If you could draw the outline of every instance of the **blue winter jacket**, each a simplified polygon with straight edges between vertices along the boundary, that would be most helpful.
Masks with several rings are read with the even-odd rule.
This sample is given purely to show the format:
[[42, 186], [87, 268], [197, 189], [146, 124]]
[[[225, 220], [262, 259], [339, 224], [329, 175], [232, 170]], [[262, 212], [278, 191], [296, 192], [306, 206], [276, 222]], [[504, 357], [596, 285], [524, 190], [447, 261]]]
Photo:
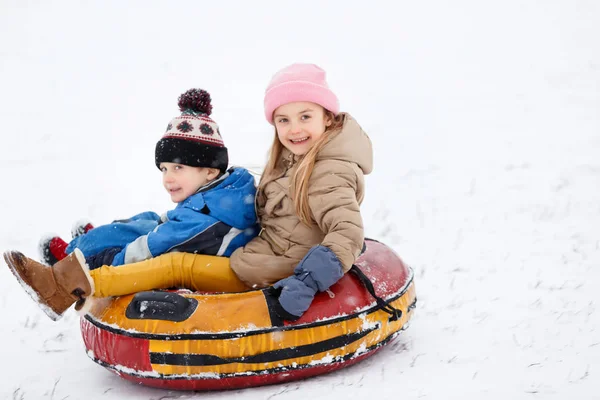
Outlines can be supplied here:
[[254, 199], [256, 190], [254, 179], [245, 168], [231, 168], [220, 178], [204, 186], [196, 193], [180, 203], [172, 210], [160, 217], [154, 212], [141, 213], [127, 220], [116, 221], [111, 224], [97, 227], [71, 243], [67, 251], [79, 247], [87, 257], [97, 255], [106, 260], [106, 256], [112, 259], [111, 265], [116, 266], [140, 261], [173, 251], [223, 256], [229, 256], [237, 248], [243, 246], [256, 236], [259, 230], [254, 204]]

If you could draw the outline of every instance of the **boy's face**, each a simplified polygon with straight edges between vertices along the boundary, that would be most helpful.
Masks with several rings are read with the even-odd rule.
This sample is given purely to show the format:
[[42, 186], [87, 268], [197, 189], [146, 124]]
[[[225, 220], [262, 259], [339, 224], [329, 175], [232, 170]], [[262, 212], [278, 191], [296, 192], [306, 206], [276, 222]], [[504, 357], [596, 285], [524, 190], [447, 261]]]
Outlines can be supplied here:
[[219, 173], [218, 169], [211, 168], [195, 167], [169, 162], [164, 162], [159, 164], [163, 175], [163, 185], [170, 195], [173, 202], [178, 203], [183, 201], [187, 198], [195, 193], [200, 188], [217, 177]]
[[308, 102], [293, 102], [278, 107], [274, 112], [274, 121], [278, 137], [280, 141], [288, 150], [297, 155], [305, 155], [312, 147], [323, 135], [327, 127], [331, 124], [331, 120], [326, 117], [324, 108], [314, 103]]

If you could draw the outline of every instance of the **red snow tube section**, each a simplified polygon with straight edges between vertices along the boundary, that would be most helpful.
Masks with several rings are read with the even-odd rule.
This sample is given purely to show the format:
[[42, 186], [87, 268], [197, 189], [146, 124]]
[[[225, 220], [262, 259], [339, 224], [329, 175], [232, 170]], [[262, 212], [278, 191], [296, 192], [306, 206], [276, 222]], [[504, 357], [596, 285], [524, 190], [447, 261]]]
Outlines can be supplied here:
[[97, 304], [81, 320], [81, 330], [88, 355], [92, 360], [127, 380], [154, 387], [182, 390], [214, 390], [238, 388], [278, 383], [322, 374], [348, 366], [370, 356], [392, 340], [407, 326], [416, 304], [416, 296], [413, 271], [388, 247], [374, 240], [367, 240], [365, 249], [350, 272], [326, 292], [317, 294], [310, 308], [298, 321], [282, 321], [273, 310], [273, 298], [268, 289], [234, 293], [201, 293], [182, 290], [145, 292], [115, 298]]

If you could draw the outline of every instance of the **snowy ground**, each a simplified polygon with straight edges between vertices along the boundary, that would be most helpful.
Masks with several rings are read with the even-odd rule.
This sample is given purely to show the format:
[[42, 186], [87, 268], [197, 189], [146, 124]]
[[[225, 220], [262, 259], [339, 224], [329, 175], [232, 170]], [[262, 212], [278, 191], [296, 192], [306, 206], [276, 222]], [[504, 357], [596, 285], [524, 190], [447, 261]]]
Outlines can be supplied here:
[[34, 256], [39, 235], [53, 231], [68, 237], [71, 222], [85, 215], [100, 224], [147, 209], [163, 211], [171, 207], [153, 163], [153, 147], [176, 110], [176, 97], [190, 87], [203, 87], [212, 92], [215, 114], [234, 163], [260, 168], [273, 135], [262, 116], [262, 94], [269, 77], [279, 68], [295, 61], [316, 62], [326, 69], [344, 110], [351, 112], [370, 134], [375, 147], [376, 169], [368, 179], [368, 193], [363, 208], [368, 235], [391, 245], [416, 271], [419, 306], [410, 329], [380, 353], [352, 368], [300, 382], [228, 392], [195, 394], [163, 391], [131, 385], [91, 362], [85, 354], [74, 312], [55, 324], [44, 316], [21, 290], [6, 268], [0, 267], [1, 399], [227, 399], [302, 399], [332, 398], [529, 399], [600, 398], [600, 314], [597, 310], [600, 284], [600, 3], [593, 1], [429, 1], [421, 2], [248, 2], [126, 2], [71, 2], [3, 1], [0, 5], [0, 178], [2, 184], [0, 250], [15, 248]]

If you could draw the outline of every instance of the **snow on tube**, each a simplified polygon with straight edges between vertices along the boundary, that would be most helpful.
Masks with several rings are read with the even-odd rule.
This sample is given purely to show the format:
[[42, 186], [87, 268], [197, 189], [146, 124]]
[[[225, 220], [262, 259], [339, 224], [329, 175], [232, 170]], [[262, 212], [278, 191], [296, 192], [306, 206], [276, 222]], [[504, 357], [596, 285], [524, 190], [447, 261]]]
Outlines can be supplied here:
[[234, 293], [204, 293], [185, 291], [152, 291], [114, 298], [96, 306], [81, 319], [81, 329], [88, 356], [97, 363], [126, 379], [137, 383], [166, 389], [189, 390], [206, 390], [229, 389], [270, 384], [299, 379], [336, 370], [353, 364], [373, 354], [407, 327], [416, 303], [416, 295], [412, 272], [390, 248], [376, 241], [366, 240], [366, 249], [358, 259], [352, 272], [347, 274], [327, 292], [318, 293], [308, 311], [297, 322], [282, 321], [272, 310], [273, 297], [268, 289]]

